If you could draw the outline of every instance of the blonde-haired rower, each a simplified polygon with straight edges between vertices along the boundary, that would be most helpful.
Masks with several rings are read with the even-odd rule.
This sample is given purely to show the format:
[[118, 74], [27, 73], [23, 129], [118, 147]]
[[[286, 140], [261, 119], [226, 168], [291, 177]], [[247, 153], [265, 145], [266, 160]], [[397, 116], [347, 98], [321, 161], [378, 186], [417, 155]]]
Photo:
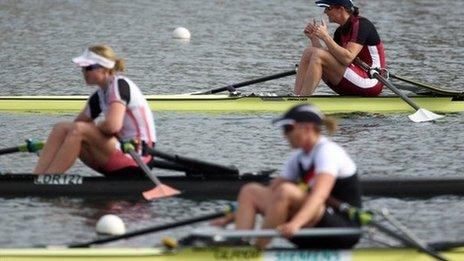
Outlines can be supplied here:
[[[311, 248], [315, 249], [330, 248], [350, 248], [359, 240], [359, 236], [321, 237], [313, 237], [309, 238], [291, 237], [300, 229], [306, 227], [358, 227], [358, 224], [349, 220], [343, 215], [325, 204], [330, 196], [357, 207], [361, 207], [361, 194], [355, 164], [343, 148], [322, 134], [322, 129], [325, 125], [329, 132], [334, 132], [337, 126], [335, 120], [325, 117], [316, 107], [306, 104], [295, 106], [274, 122], [284, 129], [284, 134], [290, 145], [295, 150], [284, 166], [280, 176], [272, 180], [268, 187], [257, 183], [249, 183], [242, 188], [238, 197], [238, 208], [235, 215], [216, 220], [213, 224], [224, 225], [231, 221], [235, 218], [235, 229], [252, 229], [255, 225], [255, 214], [264, 214], [263, 228], [276, 228], [300, 248]], [[256, 243], [257, 247], [263, 248], [269, 243], [269, 239], [259, 239]]]
[[[137, 151], [141, 154], [145, 146], [153, 147], [156, 141], [154, 118], [146, 100], [135, 83], [121, 74], [124, 70], [124, 63], [122, 59], [118, 58], [113, 50], [107, 45], [95, 45], [86, 49], [82, 55], [73, 59], [73, 63], [81, 67], [83, 76], [87, 85], [94, 85], [98, 88], [89, 98], [85, 107], [77, 116], [73, 122], [60, 122], [55, 125], [47, 140], [34, 172], [38, 174], [47, 173], [59, 174], [63, 173], [73, 165], [77, 158], [81, 159], [86, 165], [103, 174], [108, 175], [120, 172], [128, 168], [133, 168], [138, 166], [131, 157], [121, 151], [119, 140], [135, 142]], [[152, 158], [143, 154], [143, 159], [146, 163]], [[104, 113], [104, 118], [97, 122], [96, 118]]]

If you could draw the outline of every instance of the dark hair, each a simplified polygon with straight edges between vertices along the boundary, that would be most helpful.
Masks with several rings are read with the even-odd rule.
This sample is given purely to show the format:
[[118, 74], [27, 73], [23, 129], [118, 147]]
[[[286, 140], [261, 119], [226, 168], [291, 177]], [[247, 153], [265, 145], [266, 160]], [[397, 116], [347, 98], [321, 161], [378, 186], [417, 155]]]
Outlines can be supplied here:
[[359, 16], [359, 8], [355, 6], [353, 6], [350, 11], [351, 11], [350, 13], [354, 16]]

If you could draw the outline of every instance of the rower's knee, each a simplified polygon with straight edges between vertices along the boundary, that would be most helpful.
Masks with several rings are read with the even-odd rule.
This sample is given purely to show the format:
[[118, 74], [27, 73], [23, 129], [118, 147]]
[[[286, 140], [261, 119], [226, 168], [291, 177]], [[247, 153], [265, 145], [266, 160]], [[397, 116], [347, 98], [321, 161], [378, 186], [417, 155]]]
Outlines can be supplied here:
[[57, 122], [53, 127], [53, 132], [61, 132], [65, 131], [66, 132], [73, 128], [72, 127], [73, 123], [69, 122]]
[[254, 205], [259, 204], [259, 202], [261, 198], [260, 196], [262, 195], [264, 187], [263, 185], [255, 182], [254, 182], [244, 185], [241, 189], [238, 197], [238, 201], [244, 203], [244, 202], [248, 202]]
[[308, 46], [303, 52], [302, 58], [307, 61], [311, 60], [313, 57], [315, 53], [316, 55], [319, 51], [323, 50], [322, 49], [312, 46]]
[[86, 130], [88, 127], [88, 123], [84, 122], [81, 122], [77, 121], [79, 122], [74, 122], [71, 131], [67, 134], [77, 137], [81, 137], [85, 134]]
[[292, 195], [294, 194], [295, 186], [294, 184], [285, 182], [287, 183], [285, 183], [279, 184], [272, 192], [272, 201], [275, 202], [281, 202], [285, 201], [286, 202], [290, 200]]
[[242, 199], [247, 198], [251, 198], [255, 195], [256, 195], [257, 190], [259, 190], [262, 185], [258, 183], [252, 182], [244, 185], [240, 190], [239, 196], [239, 200]]
[[323, 61], [327, 55], [327, 51], [326, 51], [322, 49], [318, 48], [312, 51], [311, 62], [315, 63], [322, 64]]

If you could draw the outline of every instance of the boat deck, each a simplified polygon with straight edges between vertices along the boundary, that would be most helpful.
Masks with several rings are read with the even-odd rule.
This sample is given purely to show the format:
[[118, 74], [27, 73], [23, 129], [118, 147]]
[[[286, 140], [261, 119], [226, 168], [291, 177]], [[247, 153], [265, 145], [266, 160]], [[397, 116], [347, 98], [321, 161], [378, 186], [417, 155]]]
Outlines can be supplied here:
[[[227, 94], [201, 95], [180, 94], [176, 95], [145, 95], [151, 108], [156, 111], [212, 112], [282, 112], [299, 103], [312, 103], [320, 108], [327, 114], [354, 113], [358, 112], [369, 113], [390, 113], [411, 112], [415, 111], [409, 105], [396, 96], [365, 97], [325, 95], [307, 97], [301, 96], [265, 96], [249, 95], [231, 96]], [[83, 107], [88, 97], [84, 96], [0, 96], [0, 111], [9, 112], [61, 113], [68, 113], [80, 111]], [[435, 112], [450, 113], [464, 111], [464, 99], [460, 97], [447, 96], [440, 97], [421, 95], [410, 96], [419, 106]]]
[[[404, 248], [378, 248], [346, 250], [322, 250], [318, 251], [306, 250], [277, 250], [259, 251], [253, 248], [233, 247], [217, 247], [213, 248], [188, 248], [172, 252], [157, 248], [103, 248], [61, 249], [0, 249], [0, 260], [5, 261], [44, 261], [57, 260], [64, 261], [89, 260], [102, 261], [106, 260], [110, 261], [167, 260], [191, 260], [193, 261], [216, 260], [315, 260], [322, 261], [327, 260], [334, 261], [338, 260], [371, 261], [379, 260], [386, 261], [396, 261], [400, 260], [417, 261], [427, 261], [434, 260], [425, 254], [420, 253], [416, 250]], [[458, 248], [441, 253], [451, 260], [464, 260], [464, 248]]]

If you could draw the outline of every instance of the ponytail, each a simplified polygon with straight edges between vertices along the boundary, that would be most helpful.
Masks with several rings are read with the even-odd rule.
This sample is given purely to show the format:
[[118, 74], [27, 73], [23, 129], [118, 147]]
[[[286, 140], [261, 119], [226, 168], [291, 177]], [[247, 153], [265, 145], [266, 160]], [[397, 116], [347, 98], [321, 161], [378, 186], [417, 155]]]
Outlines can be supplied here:
[[123, 59], [117, 58], [115, 61], [115, 66], [110, 71], [111, 74], [114, 74], [116, 72], [123, 72], [125, 69], [125, 64]]
[[333, 135], [339, 128], [337, 121], [333, 118], [332, 117], [328, 117], [326, 116], [323, 120], [322, 124], [324, 125], [327, 130], [329, 135]]
[[330, 136], [334, 134], [339, 128], [337, 121], [334, 118], [325, 116], [320, 125], [319, 124], [315, 124], [314, 126], [316, 131], [320, 133], [321, 131], [322, 133], [322, 127], [324, 126], [327, 130], [327, 131]]
[[353, 6], [351, 10], [351, 14], [356, 17], [359, 16], [359, 8], [355, 6]]
[[352, 7], [344, 7], [344, 8], [346, 11], [347, 12], [352, 16], [357, 17], [359, 16], [359, 8], [355, 6], [350, 6]]

